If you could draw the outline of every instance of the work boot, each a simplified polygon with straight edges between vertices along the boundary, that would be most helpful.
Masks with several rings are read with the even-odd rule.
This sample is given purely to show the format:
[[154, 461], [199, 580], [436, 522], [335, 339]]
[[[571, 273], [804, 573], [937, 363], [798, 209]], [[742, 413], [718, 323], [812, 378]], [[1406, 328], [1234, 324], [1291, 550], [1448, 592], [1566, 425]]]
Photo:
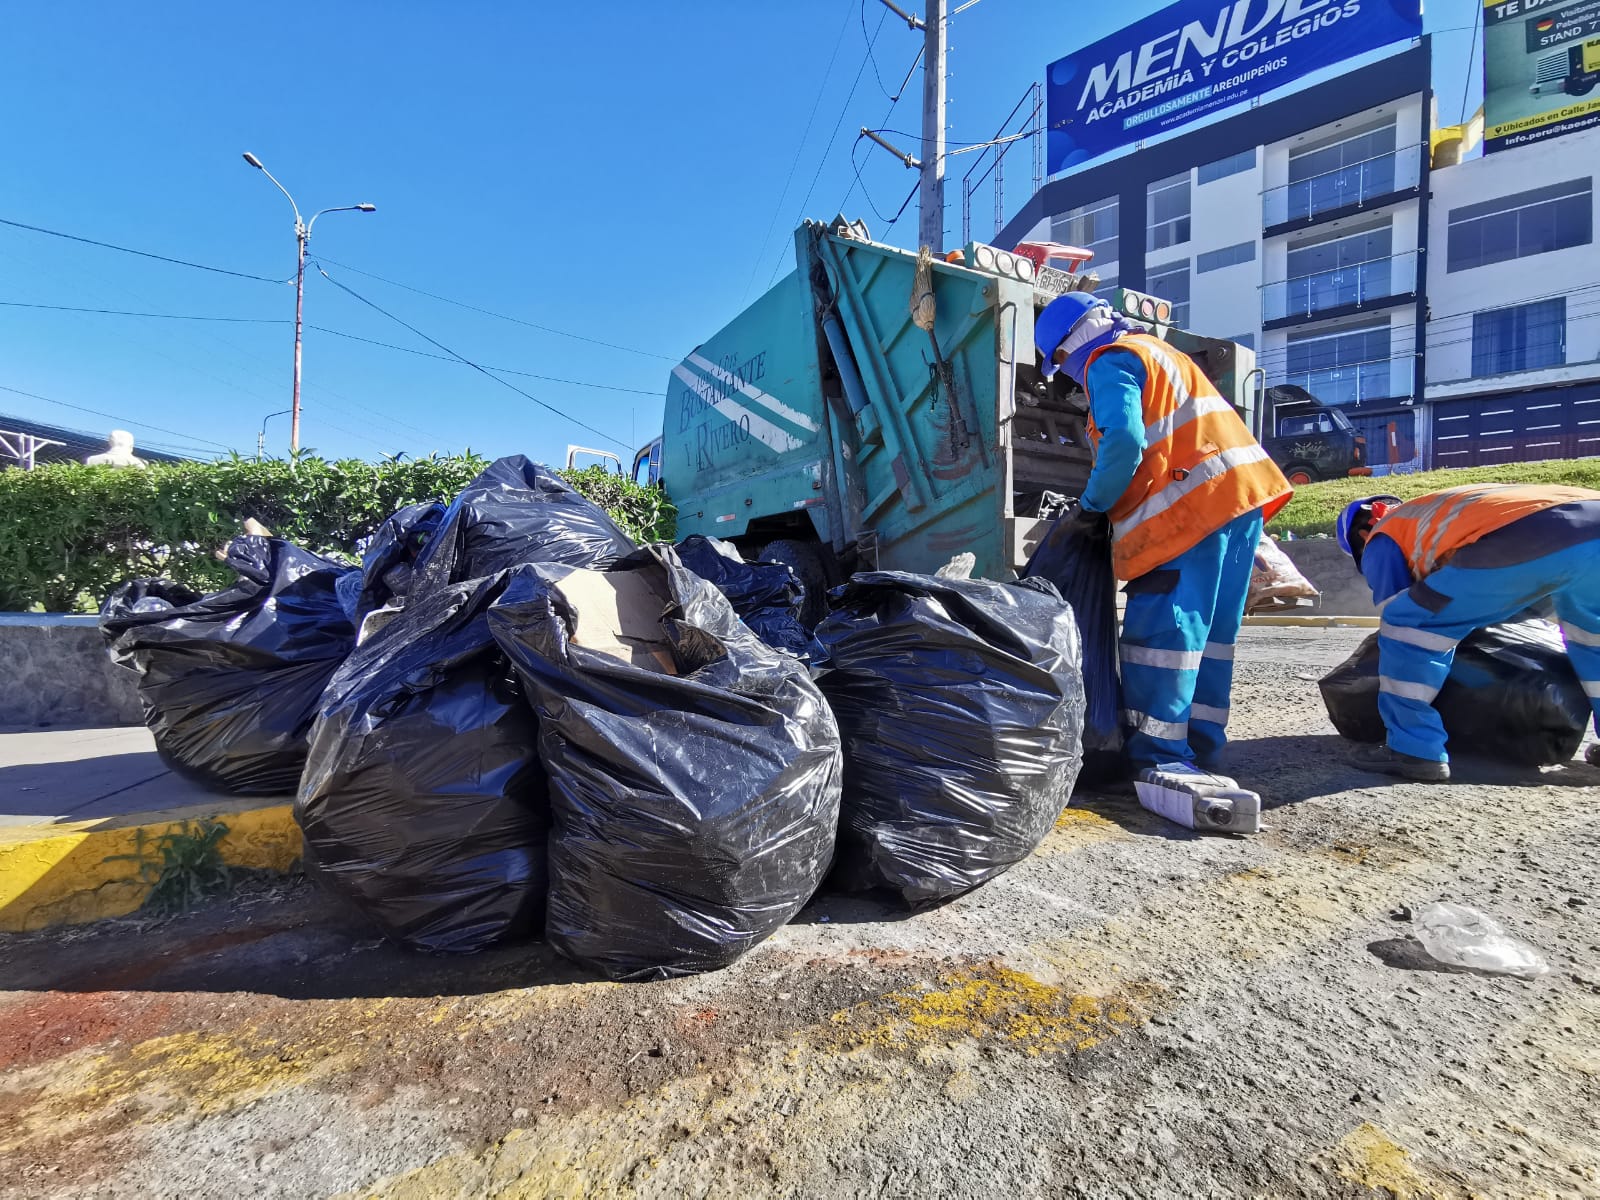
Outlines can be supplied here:
[[1585, 752], [1585, 761], [1592, 766], [1600, 767], [1600, 742], [1589, 745]]
[[1379, 744], [1358, 747], [1354, 756], [1356, 763], [1361, 769], [1422, 782], [1447, 782], [1450, 777], [1449, 763], [1416, 757], [1398, 752], [1385, 745]]

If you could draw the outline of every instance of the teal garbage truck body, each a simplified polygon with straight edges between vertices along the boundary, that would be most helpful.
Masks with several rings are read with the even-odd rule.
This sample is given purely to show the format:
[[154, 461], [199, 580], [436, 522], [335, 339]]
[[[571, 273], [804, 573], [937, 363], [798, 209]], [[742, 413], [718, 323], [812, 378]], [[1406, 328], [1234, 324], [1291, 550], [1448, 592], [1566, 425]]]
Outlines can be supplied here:
[[[1047, 494], [1078, 495], [1092, 465], [1084, 396], [1063, 376], [1042, 380], [1033, 343], [1034, 314], [1058, 294], [1094, 282], [982, 244], [967, 247], [963, 263], [931, 262], [931, 288], [919, 287], [916, 254], [869, 241], [860, 226], [807, 224], [796, 232], [796, 269], [673, 368], [666, 396], [662, 437], [639, 453], [635, 469], [658, 477], [677, 507], [679, 535], [702, 534], [731, 540], [747, 555], [790, 562], [813, 592], [862, 568], [933, 572], [960, 552], [973, 553], [978, 576], [1008, 580], [1023, 565], [1047, 522], [1039, 516]], [[1156, 326], [1157, 332], [1191, 353], [1236, 405], [1246, 401], [1254, 355], [1243, 347]], [[1114, 298], [1134, 311], [1150, 299], [1128, 292]], [[922, 321], [913, 320], [913, 290], [919, 293]]]

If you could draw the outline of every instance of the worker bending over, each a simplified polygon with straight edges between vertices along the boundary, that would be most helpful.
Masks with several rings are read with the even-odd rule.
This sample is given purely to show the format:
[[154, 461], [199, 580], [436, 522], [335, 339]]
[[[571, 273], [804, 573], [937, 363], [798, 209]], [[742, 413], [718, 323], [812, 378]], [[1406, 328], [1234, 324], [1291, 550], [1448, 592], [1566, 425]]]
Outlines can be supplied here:
[[[1356, 757], [1363, 766], [1416, 780], [1441, 781], [1449, 779], [1446, 732], [1432, 702], [1449, 676], [1456, 644], [1474, 630], [1513, 618], [1532, 606], [1550, 602], [1561, 625], [1569, 657], [1600, 720], [1600, 492], [1565, 486], [1475, 484], [1445, 490], [1403, 502], [1392, 496], [1372, 496], [1348, 505], [1337, 520], [1337, 539], [1366, 578], [1381, 613], [1379, 710], [1387, 730], [1387, 746], [1363, 747]], [[1600, 747], [1590, 746], [1586, 760], [1600, 766]]]
[[1128, 583], [1120, 652], [1130, 761], [1139, 773], [1167, 763], [1213, 768], [1226, 741], [1234, 653], [1262, 524], [1291, 499], [1293, 489], [1232, 408], [1189, 357], [1113, 311], [1108, 304], [1086, 293], [1070, 293], [1049, 303], [1034, 324], [1046, 378], [1060, 369], [1084, 388], [1090, 405], [1088, 431], [1095, 448], [1094, 466], [1072, 519], [1088, 528], [1110, 520], [1115, 575]]

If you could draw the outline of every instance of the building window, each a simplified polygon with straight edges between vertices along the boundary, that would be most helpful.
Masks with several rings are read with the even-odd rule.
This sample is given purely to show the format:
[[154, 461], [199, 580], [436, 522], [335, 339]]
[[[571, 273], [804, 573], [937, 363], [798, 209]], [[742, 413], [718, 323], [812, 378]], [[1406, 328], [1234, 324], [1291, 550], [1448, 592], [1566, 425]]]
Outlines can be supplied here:
[[1189, 172], [1185, 172], [1153, 183], [1149, 187], [1147, 202], [1147, 251], [1155, 251], [1188, 241], [1191, 235]]
[[1254, 169], [1256, 165], [1256, 148], [1252, 147], [1235, 155], [1200, 165], [1197, 169], [1197, 182], [1202, 185]]
[[1566, 362], [1565, 332], [1566, 322], [1565, 297], [1517, 306], [1479, 312], [1473, 314], [1472, 351], [1472, 376], [1481, 377], [1562, 365]]
[[1232, 266], [1252, 262], [1256, 257], [1256, 244], [1252, 241], [1198, 254], [1195, 261], [1196, 273], [1206, 273]]
[[1285, 350], [1284, 369], [1280, 382], [1303, 388], [1325, 405], [1343, 405], [1391, 397], [1391, 329], [1387, 319], [1335, 331], [1290, 336]]
[[1586, 177], [1452, 210], [1448, 220], [1447, 271], [1452, 272], [1589, 244], [1593, 237], [1592, 179]]
[[1292, 248], [1288, 251], [1285, 315], [1306, 315], [1392, 296], [1410, 290], [1410, 282], [1394, 270], [1392, 226], [1388, 226]]
[[1172, 324], [1185, 328], [1189, 327], [1190, 277], [1190, 265], [1186, 259], [1149, 270], [1146, 292], [1155, 297], [1170, 301], [1173, 307]]
[[1077, 207], [1052, 219], [1051, 234], [1052, 240], [1092, 251], [1094, 255], [1088, 267], [1102, 276], [1102, 281], [1111, 280], [1114, 287], [1119, 255], [1119, 217], [1118, 200], [1114, 197]]
[[1351, 135], [1342, 135], [1336, 142], [1290, 151], [1287, 220], [1304, 219], [1317, 214], [1360, 203], [1396, 191], [1396, 128], [1392, 116], [1381, 126]]

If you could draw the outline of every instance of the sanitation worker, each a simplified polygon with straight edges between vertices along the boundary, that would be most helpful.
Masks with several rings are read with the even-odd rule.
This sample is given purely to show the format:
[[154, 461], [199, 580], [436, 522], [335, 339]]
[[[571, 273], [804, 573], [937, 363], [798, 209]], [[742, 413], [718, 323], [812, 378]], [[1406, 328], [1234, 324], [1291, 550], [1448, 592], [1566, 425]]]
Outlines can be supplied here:
[[[1509, 619], [1533, 606], [1549, 601], [1561, 625], [1569, 657], [1600, 720], [1600, 491], [1565, 486], [1473, 484], [1425, 495], [1402, 503], [1394, 496], [1374, 496], [1348, 504], [1336, 522], [1337, 539], [1367, 580], [1382, 616], [1379, 632], [1380, 712], [1387, 731], [1387, 745], [1362, 747], [1357, 761], [1373, 770], [1426, 782], [1449, 779], [1446, 732], [1432, 702], [1449, 675], [1457, 642], [1476, 629]], [[1600, 766], [1600, 747], [1590, 745], [1585, 759]]]
[[1254, 558], [1263, 523], [1289, 501], [1293, 489], [1233, 409], [1188, 356], [1119, 315], [1104, 301], [1082, 292], [1059, 296], [1039, 314], [1034, 331], [1046, 378], [1063, 369], [1087, 393], [1095, 462], [1075, 512], [1063, 518], [1089, 528], [1110, 521], [1114, 573], [1128, 584], [1120, 648], [1128, 756], [1141, 778], [1158, 767], [1214, 768], [1226, 740], [1235, 642], [1242, 622]]

